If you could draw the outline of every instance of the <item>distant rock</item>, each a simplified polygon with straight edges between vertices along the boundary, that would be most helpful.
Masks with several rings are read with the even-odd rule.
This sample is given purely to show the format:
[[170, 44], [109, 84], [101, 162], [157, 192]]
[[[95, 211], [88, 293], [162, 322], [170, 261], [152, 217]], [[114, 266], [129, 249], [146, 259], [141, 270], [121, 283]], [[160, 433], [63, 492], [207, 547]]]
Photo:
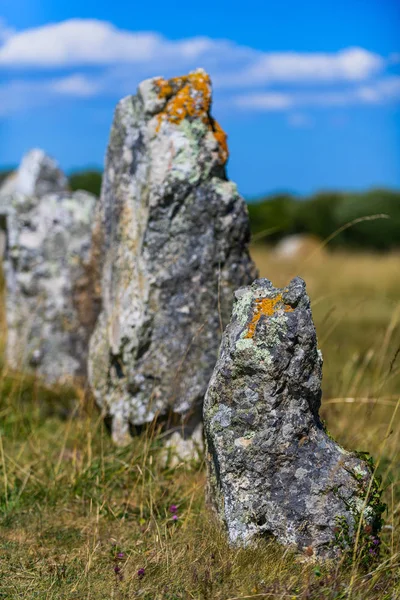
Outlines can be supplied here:
[[99, 309], [98, 269], [91, 243], [96, 198], [84, 192], [71, 193], [66, 190], [66, 179], [54, 161], [39, 150], [34, 150], [24, 157], [18, 170], [2, 189], [0, 195], [0, 227], [3, 239], [3, 264], [6, 282], [7, 356], [10, 365], [15, 368], [32, 368], [49, 383], [65, 381], [85, 376], [86, 370], [88, 341]]
[[19, 193], [28, 196], [33, 196], [40, 197], [49, 193], [55, 193], [68, 191], [68, 181], [66, 176], [60, 169], [56, 161], [47, 155], [40, 149], [33, 149], [24, 156], [20, 165], [17, 171], [10, 174], [1, 185], [0, 190], [0, 196], [8, 195], [14, 193]]
[[[286, 289], [277, 289], [266, 279], [256, 280], [251, 286], [237, 290], [231, 321], [224, 333], [220, 353], [206, 396], [204, 406], [204, 425], [207, 448], [209, 498], [227, 529], [230, 543], [246, 546], [261, 536], [275, 538], [282, 544], [296, 548], [310, 557], [331, 558], [352, 547], [360, 518], [362, 522], [360, 545], [376, 548], [382, 508], [376, 483], [372, 478], [371, 468], [366, 461], [340, 447], [328, 434], [319, 416], [321, 397], [322, 356], [319, 350], [308, 298], [303, 280], [295, 277]], [[370, 485], [370, 496], [366, 497]]]
[[102, 291], [103, 309], [91, 341], [89, 367], [91, 385], [98, 403], [111, 419], [114, 440], [121, 445], [129, 439], [129, 428], [146, 424], [159, 416], [184, 437], [192, 430], [197, 438], [204, 394], [216, 360], [222, 328], [229, 318], [235, 288], [250, 282], [255, 277], [255, 268], [248, 254], [249, 226], [246, 206], [235, 185], [226, 178], [225, 166], [228, 156], [226, 137], [218, 123], [211, 117], [211, 81], [202, 69], [188, 75], [169, 80], [159, 77], [141, 82], [137, 95], [124, 98], [117, 106], [108, 146], [100, 204], [104, 241]]
[[322, 241], [315, 236], [303, 234], [298, 234], [294, 235], [290, 235], [283, 238], [275, 245], [273, 253], [275, 258], [286, 260], [301, 259], [307, 259], [314, 255], [319, 256], [324, 253], [322, 246]]

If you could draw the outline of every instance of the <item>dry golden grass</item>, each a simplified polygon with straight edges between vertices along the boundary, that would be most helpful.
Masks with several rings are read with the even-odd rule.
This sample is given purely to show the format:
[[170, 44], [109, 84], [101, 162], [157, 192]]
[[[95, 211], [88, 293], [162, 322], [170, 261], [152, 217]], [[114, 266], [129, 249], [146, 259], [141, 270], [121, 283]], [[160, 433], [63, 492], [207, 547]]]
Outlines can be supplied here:
[[[276, 260], [264, 247], [252, 249], [262, 275], [269, 277], [275, 285], [285, 285], [293, 274], [304, 276], [312, 302], [316, 325], [325, 360], [323, 415], [331, 432], [348, 448], [371, 451], [382, 475], [388, 508], [380, 558], [365, 569], [360, 567], [357, 555], [351, 564], [340, 563], [329, 566], [304, 564], [273, 542], [264, 542], [255, 550], [229, 550], [224, 535], [204, 504], [204, 469], [201, 463], [181, 464], [174, 468], [163, 467], [160, 458], [161, 442], [155, 433], [135, 438], [129, 448], [115, 450], [96, 410], [83, 401], [83, 393], [69, 390], [45, 390], [34, 378], [2, 371], [0, 383], [0, 598], [42, 599], [197, 599], [220, 600], [252, 598], [295, 599], [343, 598], [393, 600], [400, 598], [400, 405], [400, 357], [397, 353], [400, 340], [400, 257], [341, 254], [318, 256], [298, 264]], [[178, 521], [173, 521], [170, 506], [177, 505]]]
[[372, 397], [376, 394], [380, 397], [400, 392], [399, 377], [400, 356], [395, 357], [400, 345], [400, 254], [385, 255], [336, 253], [330, 254], [317, 252], [304, 259], [287, 261], [274, 258], [274, 253], [255, 245], [252, 252], [262, 277], [267, 277], [277, 286], [285, 286], [294, 275], [299, 275], [305, 279], [310, 298], [320, 346], [325, 359], [324, 376], [324, 397], [363, 396]]

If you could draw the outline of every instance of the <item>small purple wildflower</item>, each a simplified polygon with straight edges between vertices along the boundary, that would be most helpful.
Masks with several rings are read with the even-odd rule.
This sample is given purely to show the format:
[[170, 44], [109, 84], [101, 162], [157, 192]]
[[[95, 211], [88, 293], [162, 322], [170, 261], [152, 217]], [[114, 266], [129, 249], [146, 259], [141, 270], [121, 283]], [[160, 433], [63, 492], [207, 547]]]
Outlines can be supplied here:
[[372, 556], [376, 556], [376, 552], [375, 549], [371, 548], [370, 547], [369, 552]]
[[117, 575], [118, 574], [121, 572], [121, 567], [117, 565], [114, 567], [114, 571]]
[[177, 506], [173, 504], [174, 505], [171, 505], [169, 509], [171, 513], [176, 513], [178, 509], [178, 507]]
[[145, 573], [145, 569], [143, 567], [141, 568], [137, 571], [137, 574], [140, 580], [141, 579], [144, 577]]
[[378, 544], [379, 546], [380, 542], [379, 538], [374, 538], [373, 540], [373, 544], [377, 546]]
[[119, 559], [123, 559], [125, 557], [125, 553], [121, 552], [120, 551], [117, 555], [118, 560]]
[[174, 521], [177, 521], [178, 519], [178, 515], [176, 514], [175, 513], [172, 517], [173, 522]]

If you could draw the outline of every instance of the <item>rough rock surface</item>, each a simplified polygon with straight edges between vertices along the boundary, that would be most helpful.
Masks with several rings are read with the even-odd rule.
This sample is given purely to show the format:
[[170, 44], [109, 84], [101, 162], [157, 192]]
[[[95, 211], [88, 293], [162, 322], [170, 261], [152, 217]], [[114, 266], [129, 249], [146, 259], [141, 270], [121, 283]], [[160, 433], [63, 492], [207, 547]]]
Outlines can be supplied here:
[[19, 193], [28, 196], [42, 196], [48, 193], [64, 192], [68, 190], [68, 182], [65, 175], [58, 166], [57, 162], [40, 149], [32, 149], [23, 158], [17, 171], [10, 174], [5, 180], [0, 188], [0, 195], [8, 195], [14, 193]]
[[5, 237], [3, 264], [6, 286], [7, 342], [7, 360], [15, 368], [32, 368], [49, 383], [65, 381], [85, 375], [86, 371], [88, 342], [99, 307], [99, 291], [96, 287], [96, 273], [91, 246], [92, 227], [96, 198], [85, 192], [67, 192], [66, 179], [55, 162], [41, 151], [35, 149], [24, 158], [19, 169], [2, 189], [0, 196], [0, 227]]
[[161, 415], [169, 416], [171, 425], [186, 423], [189, 436], [200, 420], [203, 397], [216, 360], [223, 325], [229, 318], [235, 289], [253, 280], [256, 271], [248, 253], [249, 229], [247, 210], [235, 184], [226, 179], [225, 168], [228, 153], [225, 134], [210, 114], [211, 86], [208, 74], [201, 70], [168, 81], [159, 77], [140, 83], [137, 95], [124, 98], [117, 105], [107, 153], [100, 206], [104, 236], [102, 291], [103, 310], [90, 343], [89, 371], [91, 384], [98, 403], [111, 418], [114, 441], [121, 444], [128, 440], [130, 426], [140, 426]]
[[[266, 279], [258, 279], [251, 286], [237, 290], [231, 321], [224, 334], [218, 360], [204, 401], [204, 425], [207, 448], [209, 498], [226, 526], [231, 544], [246, 545], [259, 536], [273, 536], [283, 544], [295, 547], [309, 556], [332, 557], [351, 546], [361, 517], [369, 534], [366, 544], [377, 544], [376, 534], [380, 526], [379, 493], [367, 462], [340, 447], [327, 433], [319, 417], [321, 394], [322, 357], [319, 351], [308, 298], [303, 280], [295, 277], [286, 289], [277, 289]], [[370, 485], [370, 500], [364, 500]]]

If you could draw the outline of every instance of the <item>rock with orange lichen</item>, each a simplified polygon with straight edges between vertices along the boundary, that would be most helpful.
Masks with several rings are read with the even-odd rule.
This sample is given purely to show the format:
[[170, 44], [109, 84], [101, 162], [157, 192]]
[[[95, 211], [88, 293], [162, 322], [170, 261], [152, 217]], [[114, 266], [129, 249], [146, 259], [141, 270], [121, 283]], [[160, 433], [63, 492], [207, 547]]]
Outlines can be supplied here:
[[225, 133], [211, 115], [211, 84], [209, 76], [201, 69], [188, 75], [167, 80], [159, 77], [144, 81], [139, 86], [137, 95], [124, 98], [117, 106], [108, 146], [100, 205], [104, 235], [102, 289], [103, 309], [91, 341], [89, 368], [91, 385], [98, 403], [111, 420], [114, 441], [121, 444], [129, 440], [129, 432], [158, 417], [188, 438], [181, 441], [190, 445], [199, 435], [203, 397], [216, 360], [223, 326], [229, 320], [234, 290], [254, 279], [255, 269], [248, 252], [249, 225], [246, 207], [234, 184], [227, 179], [225, 169], [228, 153]]
[[379, 543], [377, 536], [381, 523], [380, 493], [373, 478], [370, 464], [355, 454], [345, 451], [327, 433], [319, 416], [321, 397], [322, 358], [319, 350], [308, 297], [303, 279], [294, 278], [286, 289], [277, 289], [266, 279], [256, 280], [251, 286], [237, 290], [231, 321], [224, 333], [219, 356], [204, 402], [204, 426], [207, 449], [208, 483], [208, 497], [227, 529], [230, 544], [247, 546], [261, 537], [272, 537], [310, 557], [328, 559], [351, 551], [359, 527], [368, 533], [363, 541], [368, 554], [368, 545]]

